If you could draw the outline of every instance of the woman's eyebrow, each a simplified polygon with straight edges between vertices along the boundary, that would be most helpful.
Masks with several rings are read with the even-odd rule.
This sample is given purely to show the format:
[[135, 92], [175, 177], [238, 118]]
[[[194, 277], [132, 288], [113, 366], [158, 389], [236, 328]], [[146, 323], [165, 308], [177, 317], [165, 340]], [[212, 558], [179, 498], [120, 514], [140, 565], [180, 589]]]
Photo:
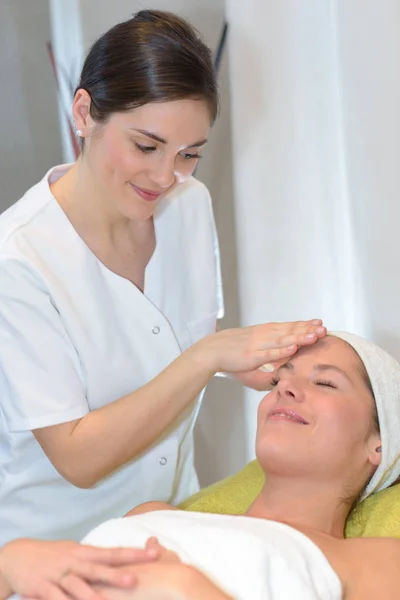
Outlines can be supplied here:
[[[354, 386], [354, 383], [349, 375], [345, 371], [338, 367], [334, 365], [330, 364], [325, 364], [321, 363], [313, 366], [313, 370], [319, 372], [330, 370], [334, 370], [342, 375]], [[292, 362], [288, 362], [278, 367], [277, 374], [278, 374], [285, 369], [290, 370], [294, 370], [294, 366]]]
[[[163, 144], [167, 144], [169, 142], [163, 138], [147, 130], [146, 130], [131, 128], [131, 129], [156, 141]], [[191, 148], [200, 147], [206, 144], [208, 140], [207, 139], [203, 139], [196, 142], [185, 147], [185, 149], [187, 148]]]
[[278, 368], [277, 373], [278, 374], [283, 370], [287, 369], [288, 370], [293, 370], [294, 368], [293, 364], [290, 362], [286, 362]]
[[204, 146], [208, 141], [207, 139], [203, 139], [198, 141], [193, 144], [186, 146], [186, 149], [198, 147]]
[[350, 376], [342, 369], [334, 365], [328, 364], [319, 364], [314, 367], [314, 370], [319, 371], [333, 370], [339, 373], [345, 377], [352, 385], [354, 383], [353, 382]]
[[150, 138], [163, 144], [167, 144], [167, 141], [159, 136], [149, 131], [140, 129], [131, 128], [132, 130], [142, 134]]

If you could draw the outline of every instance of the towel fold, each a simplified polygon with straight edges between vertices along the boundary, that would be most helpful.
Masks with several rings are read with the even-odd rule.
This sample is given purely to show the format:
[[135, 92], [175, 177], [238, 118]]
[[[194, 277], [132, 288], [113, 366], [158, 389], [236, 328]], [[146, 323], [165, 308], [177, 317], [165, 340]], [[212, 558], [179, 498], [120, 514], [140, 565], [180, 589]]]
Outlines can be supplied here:
[[375, 398], [380, 428], [382, 447], [382, 456], [381, 463], [362, 495], [361, 500], [392, 485], [400, 477], [400, 363], [385, 351], [371, 342], [357, 335], [344, 332], [329, 332], [329, 335], [343, 339], [357, 352], [365, 367], [371, 382]]

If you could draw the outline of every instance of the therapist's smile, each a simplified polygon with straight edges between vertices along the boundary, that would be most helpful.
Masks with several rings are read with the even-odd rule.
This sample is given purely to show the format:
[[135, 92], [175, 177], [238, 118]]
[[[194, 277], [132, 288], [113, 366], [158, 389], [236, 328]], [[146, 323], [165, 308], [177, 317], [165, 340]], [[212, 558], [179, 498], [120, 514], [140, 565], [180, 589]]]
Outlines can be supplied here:
[[164, 191], [158, 192], [156, 192], [149, 190], [144, 189], [137, 186], [132, 183], [130, 183], [130, 184], [135, 192], [142, 198], [147, 201], [154, 202], [158, 200], [165, 192]]

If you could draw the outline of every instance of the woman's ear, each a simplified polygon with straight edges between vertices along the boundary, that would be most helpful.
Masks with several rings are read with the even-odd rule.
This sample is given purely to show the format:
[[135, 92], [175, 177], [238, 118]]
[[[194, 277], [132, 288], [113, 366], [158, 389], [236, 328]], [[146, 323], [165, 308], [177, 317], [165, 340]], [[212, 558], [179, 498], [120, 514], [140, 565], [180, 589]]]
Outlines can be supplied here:
[[90, 115], [91, 98], [89, 94], [86, 90], [82, 89], [78, 89], [73, 100], [72, 111], [75, 124], [77, 130], [81, 132], [81, 137], [85, 137], [90, 131], [93, 125], [93, 121]]
[[368, 459], [370, 463], [375, 466], [379, 466], [381, 462], [382, 456], [382, 445], [380, 435], [377, 433], [371, 435], [368, 441], [367, 447], [368, 453]]

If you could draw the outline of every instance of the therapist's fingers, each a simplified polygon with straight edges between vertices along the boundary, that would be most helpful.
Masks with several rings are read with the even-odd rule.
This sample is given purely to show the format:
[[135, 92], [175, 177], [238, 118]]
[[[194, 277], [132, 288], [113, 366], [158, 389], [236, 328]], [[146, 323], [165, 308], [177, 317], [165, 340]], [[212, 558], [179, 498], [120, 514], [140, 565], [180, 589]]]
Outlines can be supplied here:
[[158, 550], [155, 548], [144, 549], [126, 548], [100, 548], [82, 545], [76, 549], [76, 557], [79, 559], [94, 562], [105, 565], [116, 566], [120, 566], [156, 560], [158, 557]]
[[305, 333], [315, 328], [323, 325], [322, 320], [318, 319], [314, 319], [316, 320], [302, 321], [273, 322], [265, 323], [269, 328], [277, 333], [284, 332], [290, 332]]
[[308, 336], [314, 335], [318, 338], [324, 337], [327, 333], [327, 329], [319, 319], [314, 321], [304, 322], [296, 322], [292, 324], [283, 324], [282, 330], [283, 334], [290, 335], [299, 336], [304, 339]]
[[297, 351], [299, 347], [315, 343], [322, 337], [326, 335], [326, 328], [320, 324], [320, 320], [310, 322], [266, 323], [249, 327], [224, 330], [200, 340], [194, 347], [194, 352], [199, 352], [201, 360], [214, 372], [220, 371], [233, 373], [251, 371], [267, 364], [289, 358]]
[[300, 321], [276, 322], [271, 324], [277, 329], [286, 329], [289, 327], [301, 331], [305, 331], [311, 327], [317, 327], [322, 325], [323, 321], [320, 319], [314, 319], [305, 321], [299, 320]]
[[314, 343], [319, 339], [327, 335], [327, 329], [321, 324], [313, 324], [319, 321], [305, 322], [271, 323], [267, 323], [263, 325], [255, 326], [258, 334], [262, 340], [264, 349], [274, 347], [278, 348], [288, 346], [294, 344], [301, 346]]
[[[272, 339], [266, 339], [260, 343], [259, 350], [270, 350], [275, 349], [277, 350], [291, 347], [295, 345], [299, 347], [312, 344], [322, 337], [326, 336], [326, 329], [322, 326], [317, 328], [317, 330], [306, 333], [291, 333], [278, 336]], [[278, 352], [276, 360], [279, 360], [280, 356]]]
[[[257, 351], [258, 359], [263, 371], [267, 372], [269, 369], [272, 373], [273, 369], [271, 363], [277, 363], [275, 362], [285, 361], [296, 353], [299, 348], [299, 345], [292, 344], [292, 345], [279, 348], [270, 348], [263, 350]], [[263, 365], [262, 363], [263, 359], [265, 361]]]

